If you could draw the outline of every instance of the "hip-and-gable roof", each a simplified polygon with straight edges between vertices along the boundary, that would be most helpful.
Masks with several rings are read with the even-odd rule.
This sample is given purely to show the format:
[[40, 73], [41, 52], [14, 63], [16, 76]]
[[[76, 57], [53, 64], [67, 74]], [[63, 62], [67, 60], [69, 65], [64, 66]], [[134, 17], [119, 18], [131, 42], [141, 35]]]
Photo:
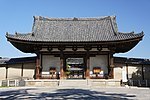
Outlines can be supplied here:
[[116, 17], [114, 16], [101, 17], [93, 18], [47, 18], [39, 16], [35, 16], [37, 17], [34, 17], [34, 21], [32, 31], [31, 33], [25, 34], [16, 33], [16, 35], [7, 35], [8, 38], [16, 39], [26, 41], [52, 42], [100, 42], [113, 41], [126, 40], [136, 38], [143, 36], [143, 33], [138, 34], [128, 33], [122, 33], [118, 32], [116, 21]]
[[79, 45], [83, 47], [87, 44], [89, 45], [98, 46], [107, 45], [107, 47], [111, 46], [112, 47], [116, 47], [115, 52], [119, 53], [120, 52], [126, 52], [133, 48], [142, 38], [145, 34], [143, 32], [136, 34], [133, 32], [128, 33], [118, 32], [118, 30], [115, 16], [98, 17], [92, 18], [50, 18], [38, 16], [34, 16], [34, 21], [32, 29], [32, 31], [28, 33], [21, 33], [17, 32], [13, 35], [7, 33], [6, 36], [7, 38], [15, 47], [24, 52], [35, 52], [35, 48], [43, 46], [46, 47], [57, 45], [57, 47], [61, 45], [64, 46], [71, 46], [75, 45], [77, 46]]

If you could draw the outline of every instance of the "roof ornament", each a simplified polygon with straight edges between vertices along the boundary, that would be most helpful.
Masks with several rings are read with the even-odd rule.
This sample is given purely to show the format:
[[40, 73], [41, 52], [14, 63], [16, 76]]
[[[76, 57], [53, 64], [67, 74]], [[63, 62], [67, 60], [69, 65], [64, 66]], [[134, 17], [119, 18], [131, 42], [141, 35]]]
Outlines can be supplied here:
[[34, 18], [34, 20], [43, 20], [43, 17], [41, 16], [33, 16]]
[[134, 31], [132, 31], [131, 34], [134, 34]]
[[143, 31], [140, 33], [144, 35], [144, 32]]
[[72, 50], [75, 51], [77, 51], [77, 46], [73, 46]]
[[31, 35], [34, 36], [35, 36], [34, 32], [32, 32]]
[[8, 34], [10, 33], [6, 32], [6, 36], [10, 35]]
[[78, 18], [74, 17], [73, 20], [74, 21], [78, 21]]
[[50, 52], [53, 50], [52, 46], [48, 46], [47, 50]]
[[16, 31], [15, 33], [16, 37], [18, 34]]
[[102, 46], [98, 45], [97, 48], [98, 51], [101, 51], [102, 50]]

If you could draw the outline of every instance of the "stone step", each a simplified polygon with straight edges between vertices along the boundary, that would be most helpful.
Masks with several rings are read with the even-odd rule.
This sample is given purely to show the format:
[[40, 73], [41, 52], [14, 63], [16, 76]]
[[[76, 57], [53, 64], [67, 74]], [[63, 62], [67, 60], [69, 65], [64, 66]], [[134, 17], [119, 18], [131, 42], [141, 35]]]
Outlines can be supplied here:
[[61, 87], [84, 87], [88, 86], [88, 81], [86, 80], [60, 80], [59, 85]]

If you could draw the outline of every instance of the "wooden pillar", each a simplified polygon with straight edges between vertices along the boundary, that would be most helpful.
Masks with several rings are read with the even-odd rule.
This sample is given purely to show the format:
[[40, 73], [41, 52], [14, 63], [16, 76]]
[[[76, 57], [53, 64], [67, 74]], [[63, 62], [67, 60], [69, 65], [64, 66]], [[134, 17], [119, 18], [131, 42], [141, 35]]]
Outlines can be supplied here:
[[36, 79], [40, 79], [40, 57], [39, 53], [37, 53], [36, 64]]
[[24, 63], [22, 63], [21, 70], [21, 77], [23, 77], [23, 75]]
[[86, 79], [90, 79], [90, 57], [88, 57], [87, 60], [87, 66], [86, 75]]
[[63, 62], [63, 58], [60, 58], [60, 79], [64, 79], [64, 75], [63, 64], [64, 60]]
[[144, 74], [143, 65], [142, 63], [141, 72], [142, 76], [142, 80], [144, 80]]
[[86, 64], [87, 68], [86, 69], [86, 79], [90, 79], [90, 51], [92, 48], [92, 46], [91, 45], [87, 45], [83, 48], [87, 51], [86, 54]]
[[63, 50], [61, 50], [60, 53], [60, 79], [64, 79], [64, 71], [63, 66], [64, 68], [64, 63]]
[[128, 64], [126, 64], [126, 71], [127, 81], [128, 79]]
[[87, 50], [86, 61], [87, 59], [86, 64], [87, 68], [86, 69], [86, 79], [90, 79], [90, 57], [89, 50]]
[[109, 65], [110, 63], [109, 68], [109, 78], [112, 78], [113, 80], [114, 76], [114, 62], [113, 53], [110, 53], [109, 56], [109, 61], [110, 61]]
[[8, 77], [8, 65], [6, 65], [6, 80]]

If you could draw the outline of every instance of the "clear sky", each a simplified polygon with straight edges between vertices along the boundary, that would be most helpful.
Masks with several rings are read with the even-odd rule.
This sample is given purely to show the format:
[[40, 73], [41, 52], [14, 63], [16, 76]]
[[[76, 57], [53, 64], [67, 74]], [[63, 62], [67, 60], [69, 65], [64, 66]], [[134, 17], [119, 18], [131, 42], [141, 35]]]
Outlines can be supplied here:
[[15, 32], [19, 32], [24, 33], [31, 32], [32, 27], [33, 23], [33, 16], [37, 16], [56, 17], [90, 17], [109, 16], [114, 15], [117, 17], [117, 21], [118, 29], [121, 32], [129, 32], [133, 31], [136, 33], [142, 32], [143, 30], [145, 35], [143, 39], [138, 45], [128, 52], [123, 54], [122, 53], [118, 54], [115, 54], [115, 56], [130, 57], [137, 57], [146, 58], [150, 59], [150, 0], [0, 0], [0, 56], [3, 57], [17, 57], [32, 56], [35, 54], [26, 54], [18, 50], [10, 44], [7, 40], [5, 36], [6, 32], [8, 32], [12, 34], [15, 34]]

